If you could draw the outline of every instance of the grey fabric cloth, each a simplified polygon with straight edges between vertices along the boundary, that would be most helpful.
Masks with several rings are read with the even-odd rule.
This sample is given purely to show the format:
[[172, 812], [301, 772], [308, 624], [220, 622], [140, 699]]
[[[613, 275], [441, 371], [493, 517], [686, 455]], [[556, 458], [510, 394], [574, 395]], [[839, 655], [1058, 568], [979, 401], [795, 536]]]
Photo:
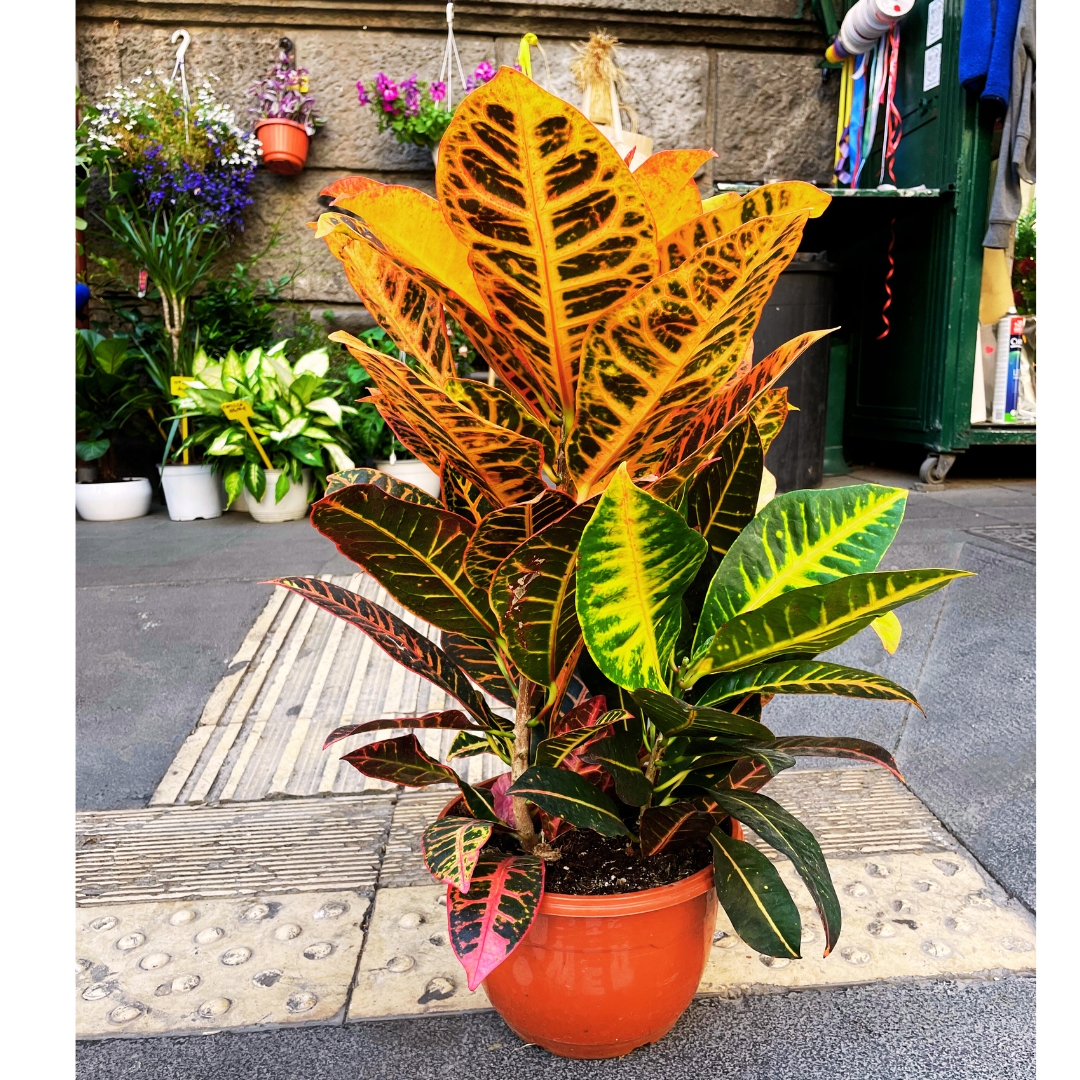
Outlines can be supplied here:
[[996, 179], [989, 216], [989, 227], [983, 242], [983, 247], [1008, 248], [1012, 228], [1019, 215], [1021, 207], [1020, 179], [1035, 184], [1036, 160], [1035, 114], [1035, 0], [1021, 0], [1014, 46], [1010, 99], [1003, 126], [1001, 146]]

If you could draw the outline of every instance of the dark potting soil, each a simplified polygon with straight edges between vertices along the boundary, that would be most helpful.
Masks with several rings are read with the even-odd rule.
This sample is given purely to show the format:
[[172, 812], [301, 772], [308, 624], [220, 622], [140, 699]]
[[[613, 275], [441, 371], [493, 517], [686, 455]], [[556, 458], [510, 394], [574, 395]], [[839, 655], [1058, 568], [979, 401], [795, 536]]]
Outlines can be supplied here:
[[[690, 876], [712, 863], [711, 849], [706, 845], [698, 845], [643, 858], [639, 850], [628, 843], [625, 838], [607, 838], [589, 830], [576, 830], [559, 836], [552, 845], [560, 851], [560, 857], [545, 863], [545, 892], [573, 895], [606, 895], [635, 892], [671, 884]], [[508, 836], [505, 842], [518, 846]]]

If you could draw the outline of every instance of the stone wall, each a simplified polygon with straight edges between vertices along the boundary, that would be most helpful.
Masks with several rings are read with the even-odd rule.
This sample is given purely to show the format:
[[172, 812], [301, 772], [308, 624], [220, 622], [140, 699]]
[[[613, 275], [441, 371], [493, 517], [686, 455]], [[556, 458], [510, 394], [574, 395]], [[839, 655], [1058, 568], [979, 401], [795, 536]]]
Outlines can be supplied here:
[[[175, 28], [186, 27], [193, 37], [187, 53], [189, 77], [219, 76], [218, 93], [244, 115], [249, 84], [272, 64], [281, 35], [293, 38], [299, 64], [308, 68], [325, 126], [313, 137], [306, 168], [298, 177], [284, 178], [259, 169], [243, 241], [230, 258], [261, 247], [276, 224], [284, 237], [259, 274], [277, 276], [300, 263], [291, 298], [319, 309], [334, 308], [342, 325], [356, 324], [355, 297], [333, 259], [305, 226], [322, 211], [318, 192], [340, 176], [362, 173], [385, 182], [413, 184], [433, 194], [434, 172], [429, 154], [377, 133], [373, 114], [357, 104], [355, 83], [385, 71], [397, 80], [415, 71], [428, 82], [437, 76], [445, 41], [444, 4], [412, 0], [391, 4], [321, 0], [240, 0], [231, 4], [188, 0], [78, 0], [77, 53], [81, 86], [91, 101], [148, 69], [171, 71], [176, 49], [168, 41]], [[823, 84], [817, 62], [826, 44], [804, 0], [548, 0], [543, 4], [486, 0], [457, 5], [455, 27], [462, 64], [468, 73], [478, 62], [513, 63], [521, 33], [535, 31], [545, 48], [551, 71], [551, 89], [576, 104], [580, 97], [569, 72], [573, 42], [585, 40], [590, 29], [604, 28], [622, 40], [621, 63], [628, 75], [640, 130], [653, 136], [655, 150], [712, 145], [718, 155], [698, 176], [703, 193], [711, 192], [715, 181], [759, 181], [776, 178], [824, 181], [830, 174], [839, 80]], [[538, 78], [545, 82], [543, 61], [534, 53]]]

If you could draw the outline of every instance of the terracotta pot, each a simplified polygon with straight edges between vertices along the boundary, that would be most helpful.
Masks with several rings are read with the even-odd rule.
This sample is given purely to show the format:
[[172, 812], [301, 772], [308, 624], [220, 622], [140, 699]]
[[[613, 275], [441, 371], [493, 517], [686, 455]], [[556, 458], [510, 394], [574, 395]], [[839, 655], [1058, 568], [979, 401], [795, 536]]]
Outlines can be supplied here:
[[[712, 865], [674, 884], [638, 892], [599, 896], [579, 896], [545, 893], [531, 929], [513, 953], [482, 983], [493, 1007], [520, 1038], [566, 1058], [591, 1059], [620, 1057], [665, 1035], [685, 1011], [698, 988], [712, 944], [717, 910]], [[723, 826], [741, 840], [742, 828], [730, 819]], [[439, 816], [454, 812], [455, 798]]]
[[263, 162], [268, 169], [282, 175], [295, 175], [303, 169], [308, 151], [309, 137], [302, 124], [283, 118], [268, 118], [255, 123], [254, 130], [261, 143]]

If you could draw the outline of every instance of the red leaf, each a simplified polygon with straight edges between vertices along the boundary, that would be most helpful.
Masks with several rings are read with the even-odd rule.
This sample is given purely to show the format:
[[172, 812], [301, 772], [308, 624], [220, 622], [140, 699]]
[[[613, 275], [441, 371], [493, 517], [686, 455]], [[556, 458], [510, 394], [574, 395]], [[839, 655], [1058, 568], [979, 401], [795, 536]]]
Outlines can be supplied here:
[[455, 710], [429, 713], [418, 717], [381, 719], [357, 725], [349, 725], [337, 728], [326, 737], [322, 749], [352, 735], [375, 730], [412, 729], [428, 729], [483, 730], [469, 720], [462, 712]]

